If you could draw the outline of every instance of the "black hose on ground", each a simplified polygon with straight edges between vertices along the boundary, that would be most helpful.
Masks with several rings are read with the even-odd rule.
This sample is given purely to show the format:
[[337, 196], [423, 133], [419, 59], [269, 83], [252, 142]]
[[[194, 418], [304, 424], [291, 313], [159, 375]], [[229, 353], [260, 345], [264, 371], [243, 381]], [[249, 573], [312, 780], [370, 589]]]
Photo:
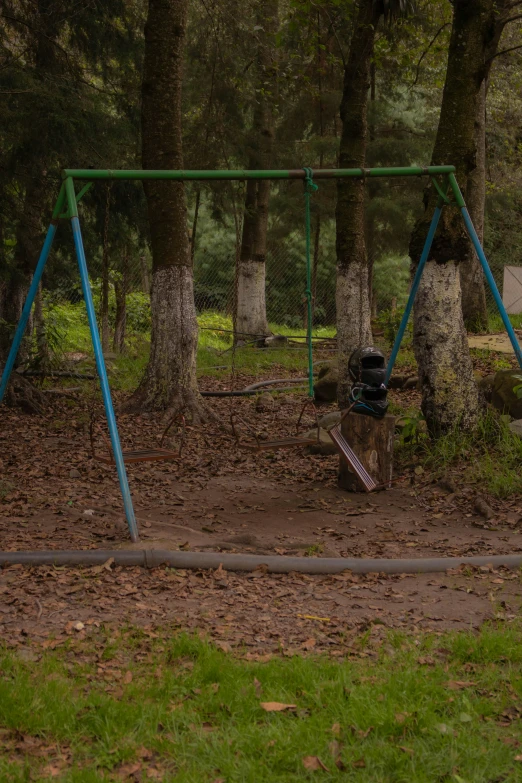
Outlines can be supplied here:
[[354, 573], [416, 574], [420, 573], [441, 572], [464, 565], [519, 568], [522, 564], [522, 554], [484, 556], [408, 559], [317, 558], [218, 553], [142, 549], [138, 550], [51, 550], [16, 552], [0, 552], [0, 566], [19, 564], [29, 566], [47, 565], [66, 566], [93, 566], [103, 564], [112, 558], [116, 565], [127, 566], [157, 567], [166, 566], [182, 569], [217, 569], [220, 563], [225, 570], [236, 571], [252, 571], [265, 565], [269, 573], [282, 573], [297, 572], [311, 574], [335, 574], [348, 570]]

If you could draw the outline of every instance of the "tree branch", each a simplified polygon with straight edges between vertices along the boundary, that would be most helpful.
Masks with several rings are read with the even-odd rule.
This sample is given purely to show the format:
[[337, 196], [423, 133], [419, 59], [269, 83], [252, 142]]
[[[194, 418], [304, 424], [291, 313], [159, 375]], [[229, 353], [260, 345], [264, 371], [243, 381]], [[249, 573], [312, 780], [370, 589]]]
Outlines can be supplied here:
[[420, 67], [423, 60], [428, 53], [438, 37], [445, 28], [450, 25], [448, 21], [439, 28], [429, 43], [427, 48], [423, 51], [417, 63], [416, 70], [416, 75], [411, 88], [415, 87], [418, 81], [420, 73]]
[[328, 11], [325, 7], [318, 7], [315, 3], [311, 2], [312, 7], [316, 8], [320, 12], [324, 13], [328, 19], [332, 31], [338, 45], [341, 57], [343, 63], [343, 67], [346, 68], [346, 60], [342, 46], [338, 35], [332, 20]]
[[502, 20], [502, 24], [505, 25], [509, 24], [511, 22], [515, 21], [519, 19], [522, 19], [522, 14], [519, 14], [512, 16], [504, 20]]
[[499, 51], [493, 55], [488, 58], [487, 58], [486, 62], [489, 62], [496, 58], [500, 56], [511, 52], [514, 51], [522, 49], [522, 44], [515, 46]]

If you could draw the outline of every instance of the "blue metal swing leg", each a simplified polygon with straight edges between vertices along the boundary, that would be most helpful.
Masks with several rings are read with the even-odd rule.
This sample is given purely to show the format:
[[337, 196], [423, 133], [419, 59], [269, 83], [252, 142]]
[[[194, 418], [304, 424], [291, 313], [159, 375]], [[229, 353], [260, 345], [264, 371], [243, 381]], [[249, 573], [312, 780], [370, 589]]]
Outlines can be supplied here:
[[32, 308], [49, 254], [51, 249], [58, 225], [58, 217], [63, 207], [65, 196], [63, 184], [53, 213], [53, 220], [49, 226], [28, 293], [1, 378], [0, 383], [0, 403], [2, 402], [16, 359], [25, 332]]
[[519, 365], [522, 370], [522, 353], [521, 348], [499, 292], [484, 252], [468, 211], [463, 197], [454, 174], [450, 174], [449, 181], [457, 203], [459, 207], [468, 233], [470, 237], [486, 278], [515, 353]]
[[134, 543], [140, 540], [128, 482], [110, 390], [96, 318], [82, 237], [79, 220], [73, 180], [69, 177], [65, 182], [65, 186], [70, 215], [74, 241], [79, 267], [82, 287], [97, 367], [110, 436], [113, 454], [124, 504], [125, 513], [131, 539]]
[[407, 325], [423, 272], [425, 266], [428, 258], [439, 221], [443, 206], [440, 201], [435, 210], [421, 256], [418, 264], [406, 306], [394, 343], [388, 364], [385, 380], [385, 384], [387, 385], [391, 376], [394, 366]]

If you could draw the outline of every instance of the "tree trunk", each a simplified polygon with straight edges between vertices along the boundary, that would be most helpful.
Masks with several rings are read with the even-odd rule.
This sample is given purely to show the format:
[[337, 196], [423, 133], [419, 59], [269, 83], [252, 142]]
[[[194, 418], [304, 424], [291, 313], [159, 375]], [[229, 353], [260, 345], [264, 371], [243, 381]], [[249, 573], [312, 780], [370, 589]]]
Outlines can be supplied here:
[[[484, 223], [486, 188], [485, 178], [486, 174], [486, 80], [484, 79], [480, 88], [478, 99], [475, 127], [476, 165], [469, 175], [466, 188], [467, 204], [470, 215], [482, 244], [484, 233]], [[462, 308], [465, 325], [468, 331], [482, 332], [487, 330], [488, 322], [484, 277], [481, 265], [473, 248], [468, 247], [465, 260], [459, 266], [462, 295]]]
[[122, 265], [122, 273], [121, 278], [115, 279], [114, 283], [116, 304], [115, 321], [113, 344], [114, 351], [121, 354], [125, 351], [126, 321], [126, 301], [128, 281], [129, 254], [126, 247], [123, 252]]
[[[337, 187], [337, 206], [336, 211], [337, 233], [337, 276], [336, 287], [337, 333], [339, 364], [339, 382], [338, 397], [341, 408], [347, 405], [349, 388], [348, 361], [350, 355], [355, 348], [372, 342], [368, 265], [364, 226], [365, 216], [365, 184], [363, 180], [353, 179], [339, 179]], [[344, 71], [343, 93], [340, 110], [342, 129], [339, 164], [341, 168], [365, 167], [367, 142], [367, 102], [376, 26], [380, 15], [379, 5], [370, 0], [362, 0], [352, 37], [349, 55]]]
[[[389, 485], [393, 476], [393, 453], [395, 416], [387, 414], [381, 420], [351, 412], [343, 421], [341, 427], [342, 433], [366, 469], [377, 484]], [[339, 466], [338, 483], [341, 488], [352, 492], [360, 491], [363, 487], [361, 481], [352, 470], [345, 459], [341, 457]]]
[[[270, 185], [268, 180], [247, 181], [241, 248], [237, 273], [237, 292], [235, 326], [236, 333], [235, 342], [244, 342], [268, 334], [265, 287], [267, 234]], [[271, 164], [274, 135], [273, 105], [275, 98], [275, 86], [276, 70], [274, 62], [274, 36], [277, 30], [278, 16], [277, 0], [258, 1], [256, 23], [260, 28], [256, 58], [257, 76], [257, 97], [253, 115], [249, 169], [269, 169]]]
[[[459, 210], [445, 208], [418, 293], [414, 313], [414, 346], [422, 388], [422, 407], [430, 432], [436, 435], [457, 426], [468, 430], [476, 424], [479, 413], [479, 401], [462, 313], [460, 284], [458, 264], [469, 256], [470, 245]], [[438, 130], [432, 160], [433, 165], [451, 162], [456, 166], [458, 180], [465, 184], [476, 165], [476, 139], [475, 126], [482, 82], [485, 77], [485, 53], [495, 33], [495, 0], [455, 0], [447, 69]], [[426, 193], [427, 211], [414, 227], [409, 252], [415, 265], [418, 261], [438, 196], [432, 187]]]
[[109, 255], [108, 246], [104, 243], [102, 263], [101, 296], [100, 316], [101, 326], [101, 331], [102, 349], [105, 354], [109, 349], [109, 287], [110, 283], [109, 278]]
[[37, 294], [35, 298], [34, 309], [34, 323], [36, 339], [37, 353], [37, 358], [39, 366], [45, 368], [50, 363], [50, 354], [46, 336], [45, 321], [43, 305], [43, 301], [42, 284], [40, 283]]
[[[186, 409], [196, 420], [204, 412], [196, 381], [196, 358], [198, 333], [193, 291], [193, 267], [189, 244], [185, 192], [183, 182], [146, 181], [144, 185], [148, 208], [153, 263], [151, 305], [152, 323], [150, 356], [144, 379], [128, 404], [127, 410], [165, 410], [169, 414]], [[188, 0], [150, 0], [145, 28], [145, 52], [142, 91], [142, 160], [144, 169], [183, 169], [181, 124], [182, 120], [181, 106], [183, 59]]]
[[139, 259], [140, 263], [141, 287], [143, 292], [150, 295], [151, 287], [149, 273], [146, 256], [142, 255]]

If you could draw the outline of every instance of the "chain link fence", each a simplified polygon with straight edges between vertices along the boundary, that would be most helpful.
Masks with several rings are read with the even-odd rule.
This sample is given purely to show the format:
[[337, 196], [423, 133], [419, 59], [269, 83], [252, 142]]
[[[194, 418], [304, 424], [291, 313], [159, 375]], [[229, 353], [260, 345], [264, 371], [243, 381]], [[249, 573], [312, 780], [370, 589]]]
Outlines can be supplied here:
[[[146, 364], [150, 339], [150, 306], [151, 258], [148, 249], [139, 249], [139, 243], [108, 241], [106, 254], [97, 239], [86, 244], [90, 280], [105, 356], [116, 366], [123, 365], [135, 386]], [[25, 342], [23, 357], [27, 372], [37, 377], [50, 374], [81, 378], [95, 375], [94, 359], [79, 275], [72, 245], [65, 243], [53, 252], [32, 316]], [[200, 329], [199, 370], [230, 363], [237, 250], [236, 233], [208, 223], [198, 237], [194, 249], [194, 295]], [[304, 338], [306, 331], [306, 275], [304, 231], [295, 230], [283, 233], [269, 232], [266, 259], [266, 301], [267, 319], [271, 332], [293, 337], [291, 349], [302, 348], [303, 368], [307, 365]], [[375, 259], [372, 270], [372, 308], [375, 342], [385, 347], [393, 340], [409, 292], [410, 266], [408, 257], [390, 254]], [[334, 340], [336, 319], [335, 296], [336, 261], [334, 220], [323, 221], [319, 241], [312, 244], [313, 335], [319, 341]], [[500, 266], [492, 269], [500, 291], [516, 326], [522, 326], [522, 266]], [[490, 290], [486, 285], [486, 292], [491, 331], [499, 331], [503, 328]], [[245, 355], [239, 355], [238, 368]]]

